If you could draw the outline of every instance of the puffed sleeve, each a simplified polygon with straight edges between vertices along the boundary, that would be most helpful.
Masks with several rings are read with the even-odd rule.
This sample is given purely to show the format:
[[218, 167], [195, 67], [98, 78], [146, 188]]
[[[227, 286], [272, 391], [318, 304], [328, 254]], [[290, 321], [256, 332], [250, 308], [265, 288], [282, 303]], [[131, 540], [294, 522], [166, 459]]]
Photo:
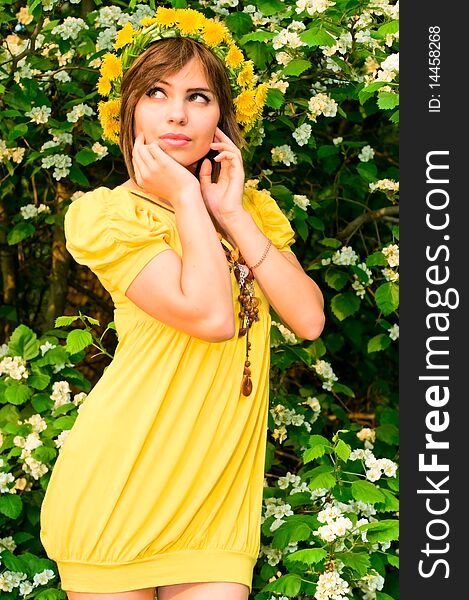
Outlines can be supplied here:
[[65, 216], [64, 227], [66, 242], [66, 247], [77, 263], [88, 266], [97, 276], [108, 291], [119, 290], [124, 294], [135, 277], [150, 260], [162, 251], [171, 249], [169, 227], [158, 218], [150, 209], [133, 203], [127, 195], [104, 187], [100, 187], [81, 196], [70, 205]]
[[291, 226], [290, 222], [280, 208], [275, 200], [267, 190], [256, 190], [252, 189], [253, 199], [262, 222], [262, 227], [266, 236], [270, 238], [275, 246], [281, 251], [288, 251], [293, 253], [291, 246], [295, 241], [295, 233]]

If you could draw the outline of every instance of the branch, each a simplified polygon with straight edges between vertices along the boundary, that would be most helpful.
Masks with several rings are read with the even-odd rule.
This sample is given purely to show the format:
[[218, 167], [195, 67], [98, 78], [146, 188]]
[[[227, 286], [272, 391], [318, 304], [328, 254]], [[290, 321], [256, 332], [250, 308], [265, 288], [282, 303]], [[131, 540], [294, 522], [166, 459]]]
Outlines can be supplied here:
[[397, 215], [399, 215], [399, 206], [390, 206], [392, 207], [382, 208], [377, 210], [364, 213], [352, 221], [336, 235], [337, 238], [343, 240], [351, 237], [360, 227], [366, 223], [387, 217]]

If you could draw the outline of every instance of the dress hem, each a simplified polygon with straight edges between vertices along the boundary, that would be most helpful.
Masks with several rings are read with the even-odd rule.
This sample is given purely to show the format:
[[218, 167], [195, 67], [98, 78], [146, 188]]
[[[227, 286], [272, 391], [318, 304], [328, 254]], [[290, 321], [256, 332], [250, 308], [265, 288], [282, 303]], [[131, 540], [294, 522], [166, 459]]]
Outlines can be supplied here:
[[257, 559], [249, 555], [238, 552], [191, 550], [161, 554], [131, 562], [111, 563], [101, 563], [55, 560], [59, 571], [62, 589], [66, 591], [79, 592], [114, 593], [181, 583], [212, 582], [234, 582], [246, 585], [252, 592], [252, 573]]

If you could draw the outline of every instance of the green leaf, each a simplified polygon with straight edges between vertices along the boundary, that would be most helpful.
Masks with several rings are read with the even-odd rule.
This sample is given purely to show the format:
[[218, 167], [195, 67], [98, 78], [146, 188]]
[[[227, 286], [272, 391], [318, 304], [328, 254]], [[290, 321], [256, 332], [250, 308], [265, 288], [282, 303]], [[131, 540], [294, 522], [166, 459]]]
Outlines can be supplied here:
[[375, 266], [386, 266], [387, 264], [387, 260], [383, 253], [380, 251], [376, 251], [368, 256], [366, 260], [366, 264], [368, 267]]
[[359, 577], [363, 577], [367, 574], [371, 567], [370, 558], [368, 553], [362, 552], [338, 552], [334, 555], [339, 561], [343, 562], [345, 566], [353, 570]]
[[273, 548], [285, 548], [289, 543], [308, 540], [312, 536], [312, 532], [317, 528], [317, 518], [310, 515], [291, 515], [286, 520], [275, 532], [271, 544]]
[[280, 12], [285, 12], [285, 7], [284, 3], [280, 0], [256, 0], [256, 4], [259, 10], [266, 16], [270, 16]]
[[322, 473], [313, 478], [309, 483], [308, 486], [311, 490], [315, 490], [321, 488], [332, 489], [336, 484], [336, 480], [335, 476], [330, 473]]
[[70, 325], [75, 321], [81, 317], [78, 316], [60, 316], [56, 318], [54, 326], [57, 327], [69, 326]]
[[339, 439], [334, 449], [335, 454], [342, 460], [346, 463], [351, 453], [351, 447], [346, 443], [343, 440]]
[[88, 179], [81, 169], [77, 165], [73, 164], [70, 169], [69, 177], [72, 182], [84, 187], [89, 187], [90, 183]]
[[361, 162], [356, 168], [360, 176], [364, 181], [368, 183], [376, 181], [377, 169], [375, 162]]
[[69, 354], [75, 354], [90, 345], [93, 341], [92, 335], [88, 331], [80, 329], [75, 329], [68, 334], [67, 337], [66, 349]]
[[395, 600], [397, 599], [383, 592], [377, 591], [376, 594], [375, 600]]
[[66, 600], [67, 597], [65, 592], [62, 590], [51, 588], [40, 591], [40, 592], [34, 596], [34, 600]]
[[312, 63], [309, 61], [301, 59], [293, 59], [284, 67], [283, 71], [283, 75], [298, 76], [307, 70], [312, 66]]
[[385, 317], [399, 308], [399, 285], [393, 282], [386, 282], [378, 287], [375, 294], [375, 300], [378, 307], [382, 312]]
[[229, 29], [233, 32], [238, 36], [241, 36], [248, 33], [252, 30], [253, 23], [250, 15], [244, 12], [237, 12], [229, 14], [225, 17], [225, 22]]
[[[264, 70], [266, 67], [268, 61], [271, 60], [274, 51], [273, 50], [270, 45], [265, 43], [265, 41], [260, 42], [254, 41], [249, 41], [244, 45], [244, 50], [250, 60], [252, 60], [255, 66], [260, 70]], [[274, 36], [273, 32], [271, 35]]]
[[8, 140], [12, 141], [16, 139], [21, 136], [25, 136], [28, 132], [28, 127], [26, 123], [21, 123], [12, 128], [8, 135]]
[[327, 556], [327, 552], [321, 548], [314, 548], [310, 549], [305, 549], [293, 552], [283, 559], [288, 559], [288, 561], [296, 562], [300, 562], [304, 564], [309, 565], [315, 564], [323, 560]]
[[353, 390], [349, 387], [343, 384], [334, 381], [333, 386], [333, 391], [335, 392], [342, 393], [350, 397], [354, 398], [355, 394]]
[[375, 503], [375, 509], [379, 512], [397, 512], [399, 509], [399, 501], [394, 494], [385, 488], [381, 488], [381, 492], [382, 492], [385, 498], [385, 502]]
[[50, 376], [39, 372], [32, 375], [28, 378], [28, 385], [33, 388], [38, 390], [42, 390], [46, 388], [50, 381]]
[[362, 89], [358, 94], [359, 100], [362, 105], [371, 97], [373, 96], [375, 92], [385, 85], [388, 83], [383, 81], [378, 81], [370, 84], [362, 88]]
[[4, 567], [7, 569], [16, 573], [23, 573], [27, 570], [27, 566], [20, 556], [17, 556], [5, 548], [1, 549], [1, 559]]
[[367, 481], [359, 480], [352, 482], [351, 489], [352, 495], [355, 500], [360, 501], [367, 503], [373, 504], [385, 501], [385, 497], [381, 491], [377, 486], [372, 483]]
[[379, 426], [375, 429], [377, 439], [386, 443], [390, 445], [397, 445], [399, 442], [399, 430], [394, 424], [389, 423], [387, 424], [383, 424]]
[[75, 158], [78, 163], [85, 166], [90, 164], [96, 162], [98, 157], [92, 150], [87, 148], [83, 148], [76, 154]]
[[383, 38], [387, 36], [385, 35], [397, 33], [399, 30], [399, 22], [398, 20], [394, 20], [389, 22], [382, 25], [378, 28], [377, 33]]
[[32, 236], [36, 230], [33, 224], [28, 222], [20, 222], [14, 226], [12, 230], [8, 233], [7, 237], [7, 241], [9, 245], [17, 244], [27, 238]]
[[370, 543], [395, 541], [399, 539], [399, 524], [398, 520], [387, 519], [387, 520], [364, 524], [358, 529], [362, 532], [366, 531], [368, 540]]
[[30, 360], [36, 357], [39, 353], [39, 344], [36, 333], [25, 325], [21, 324], [14, 330], [10, 338], [8, 346], [9, 346], [9, 351], [15, 356], [20, 356], [26, 360]]
[[342, 244], [343, 243], [339, 240], [335, 238], [329, 238], [324, 238], [320, 239], [322, 240], [318, 240], [318, 243], [327, 247], [330, 247], [335, 249], [339, 248]]
[[324, 30], [317, 27], [313, 27], [299, 34], [300, 39], [307, 45], [311, 47], [314, 46], [333, 46], [337, 41], [328, 33]]
[[325, 276], [325, 280], [328, 285], [332, 288], [338, 291], [344, 288], [347, 283], [348, 283], [349, 279], [349, 274], [345, 272], [335, 269], [331, 269], [326, 272]]
[[399, 110], [396, 110], [395, 112], [390, 115], [389, 119], [392, 123], [396, 124], [400, 123], [399, 122], [400, 113]]
[[399, 94], [392, 92], [387, 92], [383, 91], [378, 94], [378, 101], [377, 101], [379, 108], [385, 110], [392, 109], [399, 105]]
[[388, 348], [391, 343], [391, 340], [388, 334], [378, 334], [369, 340], [367, 345], [367, 349], [368, 353], [371, 353], [383, 350]]
[[254, 32], [246, 34], [241, 38], [240, 43], [242, 46], [248, 42], [255, 42], [253, 41], [263, 42], [271, 40], [276, 35], [272, 32], [261, 30], [259, 30]]
[[301, 588], [301, 579], [300, 575], [290, 573], [282, 576], [272, 582], [269, 583], [261, 589], [261, 592], [268, 591], [275, 591], [279, 593], [279, 594], [283, 594], [289, 597], [295, 597], [299, 592]]
[[387, 558], [389, 564], [397, 568], [399, 568], [399, 557], [395, 555], [391, 554], [386, 554], [386, 558]]
[[23, 404], [31, 397], [33, 392], [28, 386], [21, 383], [14, 383], [6, 387], [4, 396], [7, 402], [15, 405], [19, 405]]
[[334, 296], [331, 301], [331, 307], [332, 311], [337, 318], [341, 321], [352, 315], [357, 312], [360, 306], [360, 300], [355, 293], [351, 292], [346, 292]]
[[285, 98], [284, 94], [282, 94], [281, 90], [274, 88], [268, 88], [266, 98], [266, 105], [271, 108], [277, 109], [281, 107], [285, 102]]
[[[20, 496], [13, 494], [4, 493], [0, 495], [0, 513], [11, 519], [16, 519], [20, 514], [22, 509], [23, 503]], [[2, 561], [3, 559], [3, 551], [2, 553]]]
[[327, 144], [320, 146], [317, 151], [317, 155], [319, 159], [324, 159], [328, 157], [337, 155], [339, 151], [339, 149], [334, 145], [330, 145]]
[[326, 447], [321, 445], [314, 446], [316, 447], [306, 449], [303, 454], [303, 460], [304, 464], [306, 464], [311, 461], [324, 455], [326, 451]]

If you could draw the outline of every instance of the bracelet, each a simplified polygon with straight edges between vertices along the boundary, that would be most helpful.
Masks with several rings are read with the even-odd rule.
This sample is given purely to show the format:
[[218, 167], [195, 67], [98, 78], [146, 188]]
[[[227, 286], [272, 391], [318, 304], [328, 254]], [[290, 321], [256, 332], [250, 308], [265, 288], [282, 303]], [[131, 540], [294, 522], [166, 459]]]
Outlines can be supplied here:
[[248, 268], [252, 269], [251, 270], [256, 268], [262, 263], [266, 256], [272, 244], [272, 240], [270, 238], [268, 242], [268, 243], [260, 260], [254, 265]]

